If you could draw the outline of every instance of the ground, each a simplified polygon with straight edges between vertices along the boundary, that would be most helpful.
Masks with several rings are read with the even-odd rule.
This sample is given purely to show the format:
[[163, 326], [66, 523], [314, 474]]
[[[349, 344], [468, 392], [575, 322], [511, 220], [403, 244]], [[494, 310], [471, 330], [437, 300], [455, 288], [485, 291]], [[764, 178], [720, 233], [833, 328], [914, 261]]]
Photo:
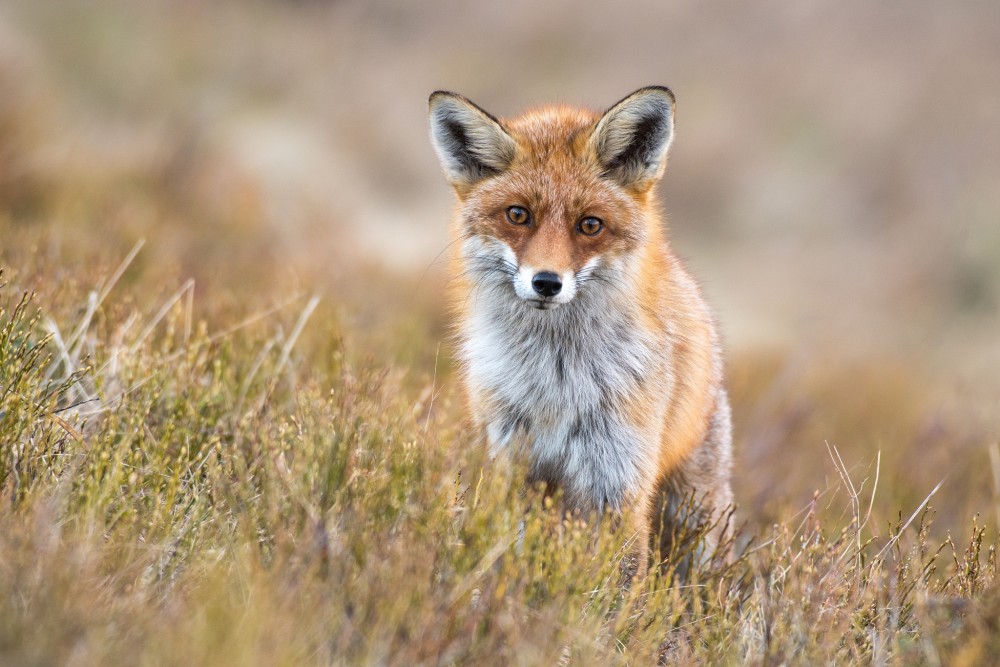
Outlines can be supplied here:
[[[400, 17], [381, 5], [301, 3], [198, 4], [63, 3], [59, 10], [9, 1], [0, 11], [0, 664], [175, 664], [719, 664], [983, 664], [1000, 650], [996, 547], [1000, 492], [999, 275], [995, 152], [993, 67], [995, 12], [947, 14], [928, 2], [904, 18], [865, 9], [870, 35], [836, 12], [781, 13], [760, 24], [740, 14], [706, 17], [693, 5], [657, 19], [671, 30], [675, 81], [644, 80], [626, 86], [594, 60], [585, 73], [560, 58], [588, 58], [572, 31], [594, 36], [599, 17], [547, 15], [528, 27], [513, 16], [481, 16], [523, 51], [490, 65], [471, 34], [449, 43], [444, 5]], [[702, 567], [681, 583], [668, 564], [628, 593], [615, 586], [626, 536], [559, 516], [515, 463], [492, 464], [467, 428], [440, 296], [449, 197], [426, 138], [425, 94], [438, 87], [480, 86], [464, 93], [503, 114], [586, 81], [594, 105], [612, 102], [641, 84], [669, 83], [678, 95], [678, 139], [662, 192], [675, 245], [703, 282], [726, 335], [727, 383], [734, 405], [738, 534], [732, 563]], [[614, 24], [615, 58], [638, 58], [628, 34]], [[730, 102], [767, 80], [767, 91], [730, 114]], [[769, 33], [773, 49], [747, 49], [750, 29]], [[529, 60], [537, 68], [525, 88], [511, 85]], [[934, 67], [966, 72], [967, 78], [929, 76]], [[827, 84], [847, 72], [850, 97]]]

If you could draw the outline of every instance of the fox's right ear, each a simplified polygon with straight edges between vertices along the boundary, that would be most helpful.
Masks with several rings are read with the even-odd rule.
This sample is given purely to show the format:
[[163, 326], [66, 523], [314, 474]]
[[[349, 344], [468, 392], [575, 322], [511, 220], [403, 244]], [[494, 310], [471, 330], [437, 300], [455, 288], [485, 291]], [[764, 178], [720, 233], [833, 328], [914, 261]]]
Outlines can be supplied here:
[[504, 171], [514, 159], [516, 151], [516, 142], [501, 126], [495, 118], [462, 96], [446, 91], [437, 91], [431, 95], [429, 100], [430, 132], [433, 145], [449, 182], [456, 187], [470, 186], [488, 176]]

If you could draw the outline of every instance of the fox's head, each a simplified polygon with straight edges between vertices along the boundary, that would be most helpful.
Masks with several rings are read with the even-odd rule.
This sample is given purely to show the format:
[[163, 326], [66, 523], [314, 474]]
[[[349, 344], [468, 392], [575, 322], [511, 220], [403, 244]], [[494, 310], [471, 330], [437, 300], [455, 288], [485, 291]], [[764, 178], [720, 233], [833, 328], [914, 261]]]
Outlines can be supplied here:
[[508, 285], [525, 304], [544, 310], [568, 303], [590, 283], [620, 286], [628, 260], [652, 232], [648, 211], [651, 189], [662, 175], [673, 133], [674, 97], [666, 87], [647, 87], [636, 91], [601, 114], [573, 108], [546, 107], [509, 120], [499, 120], [460, 95], [442, 91], [432, 93], [429, 102], [432, 141], [446, 176], [459, 198], [459, 224], [464, 243], [462, 254], [474, 284]]

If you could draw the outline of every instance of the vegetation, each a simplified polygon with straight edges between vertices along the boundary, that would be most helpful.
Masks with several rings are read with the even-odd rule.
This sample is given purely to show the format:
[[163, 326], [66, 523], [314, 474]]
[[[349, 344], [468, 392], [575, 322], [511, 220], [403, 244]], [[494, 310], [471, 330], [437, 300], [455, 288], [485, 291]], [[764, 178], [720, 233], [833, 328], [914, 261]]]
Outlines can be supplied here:
[[[461, 423], [462, 412], [451, 375], [439, 359], [421, 383], [410, 370], [367, 353], [356, 354], [335, 310], [319, 299], [300, 297], [234, 314], [199, 315], [192, 282], [161, 293], [137, 275], [138, 248], [119, 266], [100, 273], [54, 265], [43, 259], [6, 270], [0, 298], [0, 651], [4, 664], [556, 664], [642, 664], [665, 658], [714, 663], [842, 662], [979, 663], [995, 652], [1000, 618], [994, 537], [973, 518], [958, 538], [931, 538], [931, 495], [896, 518], [883, 532], [873, 529], [881, 463], [860, 474], [830, 445], [828, 460], [841, 479], [802, 508], [783, 506], [773, 527], [747, 516], [733, 564], [695, 571], [690, 581], [674, 581], [670, 564], [627, 595], [616, 587], [617, 562], [628, 536], [587, 526], [584, 518], [562, 518], [536, 490], [524, 489], [517, 465], [491, 464]], [[26, 250], [17, 240], [4, 253]]]
[[[244, 71], [236, 54], [258, 49], [257, 36], [322, 41], [312, 8], [253, 2], [253, 10], [183, 8], [187, 13], [222, 11], [225, 21], [121, 22], [128, 30], [113, 31], [117, 9], [67, 2], [81, 35], [103, 35], [104, 50], [87, 49], [38, 5], [0, 14], [0, 665], [642, 664], [985, 664], [1000, 653], [1000, 592], [996, 559], [999, 465], [995, 376], [970, 380], [934, 360], [830, 345], [810, 352], [732, 335], [728, 372], [736, 422], [738, 525], [733, 561], [697, 569], [683, 582], [672, 575], [682, 551], [630, 592], [615, 586], [627, 536], [587, 517], [562, 517], [538, 489], [525, 488], [520, 462], [490, 461], [466, 426], [433, 265], [431, 252], [416, 271], [377, 264], [339, 213], [286, 207], [285, 193], [214, 143], [229, 124], [203, 126], [189, 101], [223, 85], [185, 78], [209, 61], [228, 82]], [[923, 319], [976, 328], [992, 294], [993, 252], [985, 244], [971, 299], [959, 313], [919, 301]], [[290, 87], [274, 53], [251, 96], [269, 99]], [[7, 13], [37, 27], [37, 41], [19, 51], [3, 32]], [[157, 31], [148, 48], [175, 49], [152, 64], [117, 58]], [[358, 157], [388, 150], [360, 131]], [[405, 191], [406, 178], [388, 169], [385, 189]], [[106, 63], [121, 60], [130, 74], [117, 80]], [[904, 277], [903, 257], [878, 268]], [[891, 330], [903, 342], [913, 319]]]

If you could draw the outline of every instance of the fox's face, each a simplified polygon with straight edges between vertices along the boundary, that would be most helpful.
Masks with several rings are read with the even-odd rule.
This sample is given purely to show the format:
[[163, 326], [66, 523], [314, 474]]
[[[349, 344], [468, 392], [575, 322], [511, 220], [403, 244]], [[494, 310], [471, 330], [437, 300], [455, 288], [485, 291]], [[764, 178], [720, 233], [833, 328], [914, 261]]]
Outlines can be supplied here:
[[526, 305], [545, 311], [568, 303], [585, 289], [624, 289], [625, 260], [647, 239], [649, 221], [645, 214], [651, 188], [662, 174], [673, 131], [673, 96], [667, 88], [653, 87], [636, 91], [602, 115], [571, 108], [549, 107], [503, 122], [454, 93], [436, 92], [430, 98], [431, 136], [446, 175], [459, 197], [463, 256], [474, 287], [505, 288]]

